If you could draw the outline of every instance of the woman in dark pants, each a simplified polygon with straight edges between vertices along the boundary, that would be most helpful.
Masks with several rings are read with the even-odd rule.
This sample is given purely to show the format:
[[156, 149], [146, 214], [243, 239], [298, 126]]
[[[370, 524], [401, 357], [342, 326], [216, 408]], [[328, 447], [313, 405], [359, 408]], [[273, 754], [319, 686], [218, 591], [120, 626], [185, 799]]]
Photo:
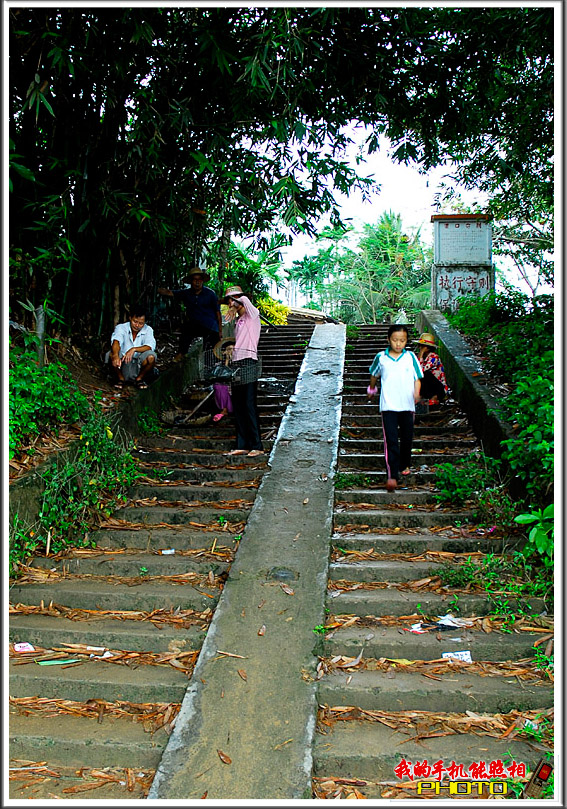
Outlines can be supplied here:
[[257, 403], [258, 358], [257, 351], [261, 327], [259, 311], [251, 302], [239, 286], [231, 286], [226, 290], [223, 302], [229, 305], [228, 319], [235, 319], [235, 342], [232, 358], [233, 367], [239, 369], [238, 379], [232, 384], [232, 400], [236, 431], [236, 447], [228, 455], [247, 455], [251, 457], [263, 454], [263, 448], [261, 439]]

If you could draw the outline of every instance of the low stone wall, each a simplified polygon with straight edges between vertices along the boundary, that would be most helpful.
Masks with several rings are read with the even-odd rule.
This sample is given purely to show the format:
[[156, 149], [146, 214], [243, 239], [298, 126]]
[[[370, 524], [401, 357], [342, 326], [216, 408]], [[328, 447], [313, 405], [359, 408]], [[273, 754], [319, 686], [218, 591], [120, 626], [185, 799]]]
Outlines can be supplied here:
[[[130, 399], [119, 406], [116, 411], [108, 415], [109, 423], [113, 429], [120, 427], [133, 438], [139, 434], [138, 417], [142, 412], [160, 412], [171, 398], [179, 397], [186, 387], [200, 377], [203, 358], [202, 339], [191, 346], [185, 359], [162, 373], [146, 390], [138, 391]], [[9, 511], [10, 525], [16, 513], [26, 526], [35, 523], [37, 519], [44, 485], [41, 475], [43, 470], [54, 462], [63, 463], [76, 451], [77, 443], [75, 442], [66, 449], [61, 451], [23, 477], [12, 483], [9, 488]]]
[[453, 396], [466, 413], [472, 427], [486, 454], [493, 457], [501, 457], [500, 441], [513, 436], [510, 425], [500, 419], [493, 411], [499, 409], [499, 399], [492, 394], [488, 387], [490, 380], [484, 374], [467, 342], [451, 326], [439, 310], [424, 310], [419, 315], [416, 322], [416, 331], [433, 333], [439, 348], [439, 354], [444, 364], [447, 381], [451, 389]]

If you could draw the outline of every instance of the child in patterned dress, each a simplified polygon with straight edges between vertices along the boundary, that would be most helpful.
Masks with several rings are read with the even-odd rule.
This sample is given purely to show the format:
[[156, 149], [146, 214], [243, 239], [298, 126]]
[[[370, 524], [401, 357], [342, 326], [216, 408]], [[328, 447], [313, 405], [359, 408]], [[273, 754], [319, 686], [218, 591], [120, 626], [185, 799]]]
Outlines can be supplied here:
[[417, 342], [419, 347], [418, 358], [423, 374], [420, 394], [422, 399], [429, 400], [429, 404], [437, 404], [446, 398], [448, 391], [443, 364], [438, 354], [433, 350], [437, 348], [434, 335], [430, 333], [423, 333]]

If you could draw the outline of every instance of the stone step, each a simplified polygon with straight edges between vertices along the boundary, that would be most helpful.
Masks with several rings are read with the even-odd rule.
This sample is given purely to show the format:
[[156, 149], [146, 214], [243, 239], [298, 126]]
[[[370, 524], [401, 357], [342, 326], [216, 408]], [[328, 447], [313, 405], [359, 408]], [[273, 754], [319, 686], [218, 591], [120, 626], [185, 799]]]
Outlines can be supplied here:
[[441, 525], [454, 525], [458, 522], [465, 524], [472, 514], [467, 511], [450, 511], [446, 509], [441, 509], [434, 511], [427, 511], [415, 509], [382, 509], [357, 510], [353, 509], [340, 512], [334, 511], [334, 527], [348, 525], [386, 528], [391, 527], [409, 528], [416, 527], [429, 527]]
[[[492, 605], [486, 595], [465, 592], [440, 594], [427, 590], [413, 591], [409, 589], [397, 589], [393, 586], [386, 589], [357, 589], [345, 591], [329, 590], [327, 596], [327, 605], [333, 614], [371, 615], [379, 617], [381, 615], [412, 615], [417, 613], [427, 616], [439, 616], [450, 612], [461, 617], [487, 615], [492, 613]], [[529, 610], [533, 614], [539, 614], [546, 608], [543, 599], [537, 598], [522, 599], [521, 605], [511, 596], [508, 600], [508, 613], [512, 613], [521, 606], [523, 613]]]
[[[423, 441], [428, 440], [430, 437], [438, 439], [442, 438], [455, 439], [462, 436], [467, 439], [474, 439], [474, 435], [471, 430], [467, 427], [464, 419], [462, 419], [463, 424], [460, 426], [449, 426], [441, 424], [430, 424], [416, 423], [414, 426], [414, 440], [418, 437]], [[377, 423], [358, 426], [350, 426], [346, 425], [341, 428], [341, 438], [381, 438], [384, 436], [380, 419]]]
[[107, 618], [99, 620], [79, 621], [51, 616], [15, 614], [10, 616], [9, 633], [9, 640], [13, 643], [26, 641], [35, 646], [49, 649], [67, 643], [82, 643], [86, 645], [114, 649], [122, 649], [127, 648], [133, 651], [145, 651], [162, 652], [178, 650], [185, 651], [200, 649], [206, 632], [198, 626], [190, 626], [183, 628], [163, 623], [156, 625], [149, 621], [135, 620], [114, 620]]
[[350, 550], [356, 550], [367, 551], [371, 549], [381, 553], [406, 553], [411, 554], [422, 553], [428, 550], [443, 551], [454, 553], [470, 553], [474, 551], [491, 552], [506, 552], [518, 549], [524, 542], [519, 538], [506, 537], [502, 539], [494, 538], [489, 533], [476, 537], [460, 537], [450, 536], [440, 533], [431, 533], [422, 528], [418, 533], [405, 533], [401, 531], [393, 534], [370, 533], [335, 533], [332, 538], [332, 547]]
[[[199, 485], [205, 482], [217, 482], [221, 483], [230, 482], [241, 484], [246, 483], [258, 485], [261, 481], [262, 475], [259, 471], [245, 468], [239, 469], [228, 469], [224, 468], [214, 469], [194, 465], [190, 468], [179, 468], [155, 467], [155, 473], [152, 472], [152, 468], [141, 468], [140, 471], [150, 479], [161, 470], [167, 470], [166, 476], [161, 478], [155, 478], [158, 482], [183, 481], [191, 485]], [[227, 491], [239, 491], [239, 486], [223, 487]]]
[[[440, 562], [395, 561], [391, 560], [383, 561], [366, 560], [362, 561], [342, 562], [332, 562], [329, 568], [329, 580], [344, 580], [366, 582], [380, 581], [399, 582], [412, 581], [431, 576], [442, 566]], [[459, 565], [447, 565], [453, 569]]]
[[[92, 661], [85, 658], [81, 664], [62, 669], [61, 665], [41, 666], [32, 663], [16, 666], [10, 661], [9, 669], [10, 685], [10, 697], [30, 697], [40, 695], [44, 698], [52, 699], [57, 698], [85, 702], [90, 699], [103, 699], [110, 702], [122, 700], [136, 703], [163, 702], [166, 694], [167, 701], [182, 702], [188, 683], [187, 674], [171, 666], [141, 665], [135, 668], [126, 665], [114, 664], [101, 661]], [[76, 659], [69, 653], [69, 659]]]
[[239, 468], [261, 469], [266, 470], [268, 454], [252, 457], [245, 455], [229, 455], [227, 450], [212, 450], [201, 453], [195, 453], [179, 451], [171, 452], [160, 452], [156, 450], [138, 450], [134, 456], [147, 463], [164, 462], [167, 468], [175, 468], [177, 464], [184, 464], [186, 468], [196, 467], [217, 466], [228, 468], [235, 466]]
[[[451, 403], [444, 403], [437, 408], [430, 409], [428, 413], [420, 414], [416, 414], [415, 421], [424, 424], [434, 424], [439, 423], [443, 424], [455, 418], [463, 418], [464, 414], [461, 408]], [[342, 420], [345, 425], [354, 420], [371, 417], [375, 420], [380, 418], [379, 406], [377, 402], [366, 403], [362, 399], [360, 403], [352, 404], [347, 401], [344, 405], [342, 412]], [[367, 422], [360, 422], [361, 427], [364, 423], [372, 424], [372, 420]]]
[[454, 734], [415, 742], [411, 740], [412, 732], [406, 734], [376, 722], [351, 720], [334, 722], [332, 730], [324, 734], [316, 734], [314, 748], [314, 774], [396, 782], [395, 768], [403, 758], [414, 763], [426, 760], [431, 764], [440, 760], [447, 769], [453, 762], [463, 765], [465, 770], [480, 758], [479, 747], [482, 747], [482, 760], [488, 762], [512, 757], [515, 761], [527, 763], [532, 771], [542, 756], [542, 750], [518, 738], [502, 739], [472, 733]]
[[[89, 768], [85, 771], [80, 769], [59, 764], [55, 767], [48, 762], [44, 765], [54, 773], [43, 777], [34, 777], [33, 771], [29, 774], [34, 783], [15, 777], [9, 781], [8, 794], [13, 801], [34, 799], [40, 805], [44, 805], [48, 801], [67, 799], [74, 797], [75, 793], [81, 793], [81, 798], [87, 801], [96, 801], [101, 803], [105, 801], [114, 801], [116, 806], [125, 801], [142, 800], [146, 797], [148, 783], [153, 779], [155, 772], [152, 768], [137, 768], [133, 769], [112, 767], [107, 770], [111, 776], [105, 784], [90, 778], [91, 782], [98, 784], [95, 790], [83, 792], [88, 781], [82, 776], [83, 771], [88, 777]], [[15, 771], [23, 766], [22, 760], [10, 760], [10, 768]], [[128, 774], [134, 782], [128, 790]]]
[[[381, 430], [381, 418], [377, 406], [360, 406], [345, 408], [342, 413], [342, 429], [349, 430], [356, 427], [374, 427]], [[449, 413], [432, 410], [426, 414], [416, 414], [414, 425], [414, 429], [416, 433], [427, 428], [436, 428], [440, 430], [446, 431], [450, 422], [458, 420], [465, 424], [466, 421], [462, 411], [452, 411]]]
[[211, 570], [215, 576], [229, 570], [230, 562], [223, 559], [203, 559], [173, 554], [164, 555], [156, 553], [149, 553], [141, 549], [136, 553], [118, 554], [114, 555], [105, 553], [95, 556], [84, 557], [79, 555], [55, 560], [49, 557], [34, 557], [29, 565], [46, 570], [52, 570], [73, 575], [78, 574], [129, 577], [142, 575], [140, 571], [147, 571], [148, 575], [155, 576], [180, 575], [184, 573], [191, 572], [206, 576]]
[[[348, 453], [344, 450], [340, 450], [338, 458], [338, 467], [341, 472], [349, 470], [373, 470], [377, 471], [381, 469], [385, 471], [385, 458], [383, 453], [366, 454], [360, 453]], [[412, 468], [423, 466], [434, 467], [439, 464], [444, 463], [448, 463], [457, 464], [463, 461], [470, 454], [466, 449], [460, 450], [456, 447], [454, 450], [435, 453], [424, 451], [420, 453], [413, 451], [412, 456]]]
[[201, 611], [207, 608], [214, 608], [220, 595], [219, 588], [210, 586], [206, 583], [200, 587], [189, 585], [174, 585], [161, 582], [152, 582], [151, 577], [136, 586], [97, 580], [93, 582], [87, 578], [75, 579], [69, 577], [61, 581], [50, 584], [14, 584], [10, 589], [10, 600], [12, 604], [38, 605], [43, 601], [46, 606], [51, 602], [79, 609], [114, 610], [142, 610], [147, 611], [172, 608], [191, 609]]
[[484, 713], [507, 713], [513, 710], [536, 710], [550, 708], [553, 704], [553, 686], [526, 682], [520, 688], [516, 677], [487, 677], [465, 672], [452, 672], [440, 675], [438, 680], [429, 679], [418, 673], [374, 671], [334, 671], [318, 681], [318, 703], [330, 705], [355, 705], [364, 710], [397, 711], [423, 710], [425, 706], [430, 712], [464, 712], [468, 710]]
[[134, 530], [120, 529], [101, 529], [92, 533], [92, 538], [100, 548], [119, 548], [142, 547], [148, 550], [157, 550], [174, 548], [178, 550], [195, 549], [205, 547], [221, 549], [225, 547], [233, 548], [241, 535], [220, 526], [214, 531], [204, 531], [181, 524], [172, 528], [157, 528], [150, 525], [144, 528]]
[[17, 715], [11, 711], [9, 719], [9, 742], [11, 758], [35, 761], [48, 760], [51, 766], [63, 761], [67, 766], [96, 768], [105, 767], [132, 767], [156, 769], [169, 737], [163, 728], [151, 734], [145, 731], [142, 723], [126, 718], [105, 718], [100, 724], [93, 718], [79, 718], [72, 716], [57, 716], [56, 721], [46, 721], [44, 714], [24, 716]]
[[234, 524], [247, 520], [252, 503], [250, 506], [236, 509], [199, 507], [199, 506], [192, 507], [188, 506], [183, 507], [143, 506], [127, 506], [113, 513], [113, 517], [117, 519], [123, 519], [129, 522], [151, 525], [165, 523], [173, 525], [184, 525], [192, 522], [200, 524], [212, 525], [218, 523], [221, 530], [224, 520]]
[[[473, 661], [490, 661], [501, 662], [527, 658], [532, 659], [534, 654], [533, 643], [542, 637], [542, 633], [534, 632], [503, 632], [496, 630], [489, 633], [472, 627], [456, 628], [441, 632], [436, 629], [418, 635], [401, 627], [383, 626], [378, 625], [352, 626], [334, 629], [322, 636], [316, 650], [321, 656], [330, 657], [337, 655], [344, 655], [356, 658], [363, 648], [366, 657], [403, 658], [413, 660], [434, 660], [440, 658], [442, 653], [459, 649], [470, 650]], [[463, 638], [462, 644], [458, 644], [453, 638]], [[521, 686], [516, 682], [517, 690], [522, 691]], [[408, 630], [410, 624], [403, 624]], [[440, 612], [435, 618], [442, 617]]]
[[[459, 438], [455, 439], [439, 438], [428, 438], [424, 440], [419, 437], [414, 437], [413, 446], [413, 451], [420, 449], [426, 452], [434, 452], [435, 450], [452, 449], [464, 450], [479, 445], [475, 438], [469, 439]], [[346, 438], [341, 438], [341, 452], [359, 452], [363, 454], [374, 453], [372, 454], [382, 453], [384, 444], [382, 438], [366, 438], [362, 439]]]
[[149, 483], [142, 483], [131, 488], [128, 493], [129, 500], [134, 500], [150, 498], [158, 498], [156, 500], [193, 502], [195, 501], [219, 503], [229, 500], [238, 499], [246, 500], [252, 506], [256, 492], [256, 487], [245, 488], [203, 486], [199, 484], [180, 486], [157, 485]]
[[[181, 438], [173, 443], [168, 447], [164, 444], [144, 444], [144, 450], [152, 452], [160, 452], [173, 450], [177, 452], [189, 453], [199, 455], [208, 450], [207, 454], [212, 454], [227, 453], [234, 448], [234, 440], [235, 430], [228, 428], [221, 434], [212, 435], [208, 437], [190, 438]], [[271, 449], [274, 441], [268, 438], [265, 442], [265, 450]]]
[[389, 505], [396, 501], [402, 504], [415, 505], [433, 504], [437, 503], [429, 488], [423, 489], [404, 487], [400, 486], [395, 492], [387, 492], [385, 488], [385, 481], [380, 488], [370, 489], [341, 489], [335, 491], [335, 509], [340, 512], [347, 505], [358, 504]]
[[[369, 470], [346, 470], [340, 469], [335, 478], [335, 492], [337, 496], [363, 487], [366, 492], [376, 488], [384, 489], [387, 481], [385, 466], [382, 470], [373, 469]], [[401, 477], [397, 491], [409, 492], [415, 486], [424, 486], [431, 492], [437, 478], [436, 472], [424, 465], [419, 467], [414, 467], [409, 475]]]

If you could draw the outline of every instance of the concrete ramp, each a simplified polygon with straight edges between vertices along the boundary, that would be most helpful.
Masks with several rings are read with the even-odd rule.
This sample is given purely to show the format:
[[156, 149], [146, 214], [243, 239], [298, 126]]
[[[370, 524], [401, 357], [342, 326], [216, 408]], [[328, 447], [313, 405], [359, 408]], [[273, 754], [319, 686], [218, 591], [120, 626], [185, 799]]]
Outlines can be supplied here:
[[302, 365], [295, 392], [281, 425], [270, 458], [270, 471], [264, 476], [242, 539], [175, 726], [164, 753], [148, 798], [185, 800], [200, 799], [307, 799], [311, 797], [312, 746], [317, 708], [313, 627], [323, 624], [333, 509], [333, 479], [338, 449], [345, 339], [345, 326], [325, 324], [315, 328]]

